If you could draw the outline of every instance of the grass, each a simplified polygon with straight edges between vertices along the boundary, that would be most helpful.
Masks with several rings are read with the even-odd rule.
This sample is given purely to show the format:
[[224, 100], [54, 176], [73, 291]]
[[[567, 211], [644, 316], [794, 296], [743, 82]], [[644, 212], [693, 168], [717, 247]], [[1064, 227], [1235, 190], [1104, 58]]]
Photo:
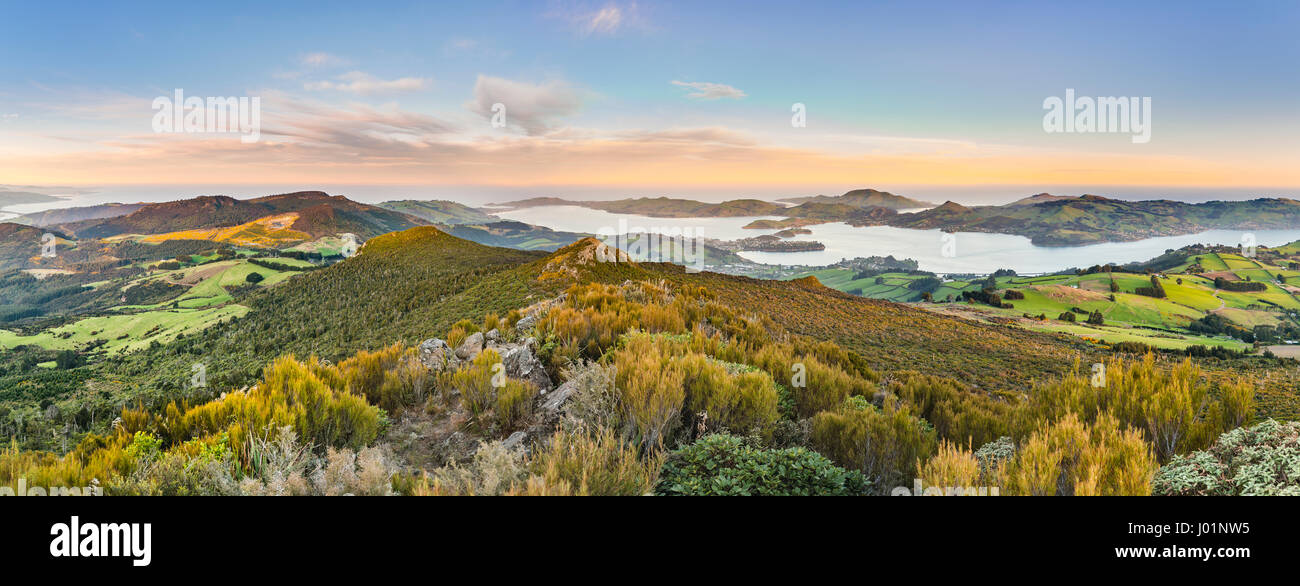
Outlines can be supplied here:
[[[1198, 344], [1244, 349], [1247, 345], [1231, 339], [1208, 338], [1186, 331], [1190, 323], [1214, 312], [1248, 330], [1261, 325], [1278, 326], [1288, 319], [1283, 311], [1300, 311], [1300, 299], [1276, 283], [1275, 275], [1293, 276], [1299, 274], [1232, 253], [1206, 253], [1198, 255], [1204, 272], [1235, 272], [1239, 277], [1266, 284], [1265, 292], [1237, 292], [1217, 290], [1213, 279], [1177, 271], [1186, 269], [1193, 261], [1156, 276], [1167, 296], [1158, 298], [1135, 294], [1136, 289], [1151, 287], [1151, 275], [1127, 273], [1105, 273], [997, 278], [997, 288], [1011, 308], [988, 308], [984, 315], [1013, 317], [1045, 315], [1048, 319], [1045, 325], [1031, 327], [1038, 330], [1065, 333], [1111, 342], [1137, 341], [1163, 348], [1182, 348]], [[812, 275], [828, 287], [872, 298], [900, 302], [920, 302], [921, 293], [908, 289], [908, 284], [920, 276], [889, 272], [878, 277], [856, 279], [850, 269], [824, 269], [797, 276]], [[960, 299], [962, 292], [985, 286], [986, 279], [946, 282], [931, 294], [935, 300]], [[1058, 321], [1057, 317], [1075, 308], [1101, 312], [1108, 327], [1100, 329], [1078, 323]], [[1013, 288], [1024, 295], [1024, 299], [1005, 299], [1005, 291]], [[1179, 333], [1150, 333], [1139, 328], [1152, 328]], [[1112, 282], [1119, 290], [1112, 294]], [[1078, 313], [1080, 322], [1087, 317]]]
[[1223, 259], [1217, 253], [1208, 253], [1199, 256], [1201, 265], [1205, 272], [1222, 271], [1229, 270], [1229, 267]]
[[101, 348], [111, 354], [146, 348], [153, 342], [165, 343], [174, 339], [180, 334], [190, 334], [198, 332], [219, 321], [245, 315], [249, 309], [238, 305], [229, 305], [221, 307], [194, 309], [159, 310], [128, 314], [90, 317], [62, 326], [46, 330], [34, 336], [22, 336], [10, 330], [0, 330], [0, 346], [10, 348], [20, 345], [34, 345], [53, 350], [79, 349], [96, 340], [108, 340]]
[[1148, 331], [1138, 329], [1107, 326], [1100, 327], [1056, 322], [1046, 322], [1040, 325], [1029, 325], [1028, 329], [1039, 331], [1065, 333], [1079, 337], [1093, 339], [1109, 344], [1124, 342], [1137, 342], [1164, 349], [1184, 349], [1191, 346], [1200, 345], [1215, 347], [1224, 347], [1234, 350], [1245, 350], [1251, 348], [1247, 344], [1228, 338], [1217, 338]]
[[[225, 288], [247, 285], [246, 277], [253, 272], [258, 272], [265, 278], [258, 285], [270, 286], [283, 281], [295, 275], [295, 271], [278, 271], [255, 265], [243, 260], [230, 260], [154, 273], [145, 278], [136, 280], [123, 287], [146, 280], [157, 280], [191, 285], [189, 291], [173, 300], [158, 304], [142, 306], [122, 306], [118, 309], [157, 309], [171, 306], [174, 302], [178, 307], [191, 309], [215, 306], [231, 302], [233, 298]], [[296, 266], [309, 266], [310, 262], [287, 258], [275, 258], [274, 262]]]
[[310, 235], [290, 228], [299, 217], [297, 213], [289, 213], [265, 217], [233, 227], [189, 230], [145, 236], [140, 241], [148, 243], [157, 243], [169, 240], [207, 240], [243, 246], [251, 246], [269, 248], [279, 248], [286, 245], [310, 240]]

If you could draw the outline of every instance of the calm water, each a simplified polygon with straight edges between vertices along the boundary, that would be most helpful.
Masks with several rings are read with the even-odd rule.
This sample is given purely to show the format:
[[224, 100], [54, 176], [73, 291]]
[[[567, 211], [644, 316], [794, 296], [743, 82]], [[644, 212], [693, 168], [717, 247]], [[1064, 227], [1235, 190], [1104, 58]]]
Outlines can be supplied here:
[[[916, 230], [882, 226], [860, 228], [841, 223], [811, 226], [812, 234], [797, 236], [796, 240], [815, 240], [827, 245], [824, 251], [786, 253], [764, 252], [742, 252], [741, 256], [754, 262], [769, 264], [827, 265], [846, 258], [889, 255], [917, 260], [921, 269], [941, 273], [988, 273], [1005, 267], [1021, 273], [1042, 273], [1106, 263], [1123, 263], [1149, 260], [1171, 249], [1197, 243], [1239, 245], [1244, 232], [1231, 230], [1215, 230], [1193, 235], [1154, 238], [1137, 241], [1070, 247], [1042, 247], [1032, 245], [1027, 237], [1001, 234], [957, 233], [953, 235], [952, 256], [945, 256], [943, 233], [938, 230]], [[594, 233], [602, 227], [618, 230], [620, 218], [625, 220], [628, 230], [649, 229], [693, 228], [697, 233], [710, 238], [733, 239], [771, 233], [771, 230], [752, 230], [740, 228], [756, 218], [669, 219], [617, 214], [574, 206], [546, 206], [496, 214], [502, 217], [566, 231]], [[1300, 240], [1300, 230], [1261, 230], [1253, 233], [1259, 246], [1275, 246]]]
[[[827, 265], [845, 258], [874, 255], [916, 259], [924, 270], [942, 273], [986, 273], [1005, 267], [1024, 273], [1050, 272], [1111, 262], [1122, 263], [1148, 260], [1169, 250], [1194, 243], [1239, 245], [1243, 232], [1218, 229], [1200, 234], [1074, 247], [1037, 247], [1027, 238], [1010, 234], [956, 233], [951, 257], [944, 255], [942, 233], [937, 230], [913, 230], [889, 227], [855, 228], [842, 223], [809, 226], [813, 234], [798, 236], [799, 240], [818, 240], [827, 246], [824, 251], [792, 253], [746, 252], [740, 255], [752, 261], [767, 264]], [[499, 217], [545, 226], [556, 230], [595, 233], [602, 228], [617, 231], [624, 225], [628, 231], [688, 228], [703, 236], [728, 240], [773, 233], [769, 230], [745, 230], [742, 226], [760, 218], [780, 219], [775, 216], [673, 219], [611, 213], [575, 206], [549, 206], [497, 213]], [[288, 187], [215, 187], [202, 189], [149, 186], [65, 194], [62, 202], [11, 206], [0, 212], [0, 221], [13, 213], [27, 213], [48, 209], [113, 202], [164, 201], [206, 193], [225, 193], [239, 198], [291, 191]], [[356, 189], [330, 189], [326, 191], [346, 194], [359, 200], [376, 202], [390, 199], [430, 197], [398, 187], [371, 193]], [[1274, 246], [1300, 240], [1300, 230], [1254, 231], [1258, 245]]]
[[627, 214], [618, 214], [576, 206], [545, 206], [505, 212], [493, 212], [499, 217], [547, 227], [555, 230], [596, 234], [601, 228], [616, 233], [682, 229], [691, 228], [695, 234], [710, 238], [731, 240], [768, 234], [772, 230], [754, 230], [741, 228], [755, 219], [780, 219], [780, 216], [766, 216], [723, 218], [657, 218]]

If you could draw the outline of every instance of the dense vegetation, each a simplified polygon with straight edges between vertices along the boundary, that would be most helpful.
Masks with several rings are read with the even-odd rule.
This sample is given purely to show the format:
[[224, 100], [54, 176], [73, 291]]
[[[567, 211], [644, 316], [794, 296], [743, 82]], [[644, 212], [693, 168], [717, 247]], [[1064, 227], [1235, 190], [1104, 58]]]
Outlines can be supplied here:
[[[834, 291], [812, 280], [769, 282], [709, 273], [691, 274], [674, 265], [595, 262], [596, 241], [584, 240], [550, 255], [485, 247], [424, 227], [371, 239], [357, 256], [247, 295], [248, 314], [183, 337], [95, 364], [77, 365], [76, 357], [34, 349], [14, 350], [0, 365], [55, 363], [50, 372], [83, 377], [18, 420], [1, 413], [12, 445], [0, 454], [0, 484], [98, 485], [115, 494], [883, 494], [921, 479], [930, 487], [1000, 486], [1002, 494], [1151, 494], [1161, 465], [1173, 466], [1255, 419], [1257, 381], [1203, 368], [1190, 358], [1111, 356], [1081, 340], [972, 321]], [[535, 356], [551, 385], [498, 369]], [[204, 364], [205, 385], [190, 385], [195, 364]], [[421, 342], [436, 335], [452, 346], [433, 359], [439, 345]]]

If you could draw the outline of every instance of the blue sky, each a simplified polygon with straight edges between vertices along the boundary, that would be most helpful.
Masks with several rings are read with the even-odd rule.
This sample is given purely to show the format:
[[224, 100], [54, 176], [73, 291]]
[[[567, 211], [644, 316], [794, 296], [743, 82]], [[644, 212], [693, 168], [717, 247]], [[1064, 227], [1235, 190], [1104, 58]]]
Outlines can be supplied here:
[[[1114, 3], [608, 2], [342, 3], [42, 3], [11, 3], [0, 31], [0, 156], [0, 183], [212, 182], [237, 170], [251, 183], [292, 182], [326, 174], [334, 181], [476, 185], [663, 185], [664, 189], [766, 183], [832, 188], [871, 184], [1005, 184], [1295, 186], [1300, 179], [1287, 163], [1300, 153], [1300, 78], [1299, 3]], [[241, 151], [222, 135], [151, 137], [149, 101], [176, 88], [201, 96], [262, 96], [268, 139]], [[1062, 95], [1066, 87], [1086, 96], [1149, 96], [1153, 103], [1152, 141], [1138, 146], [1125, 136], [1048, 134], [1042, 130], [1043, 98]], [[482, 101], [520, 102], [518, 123], [504, 130], [488, 127]], [[808, 108], [808, 127], [791, 128], [790, 107], [798, 101]], [[345, 128], [325, 127], [341, 118], [351, 121]]]

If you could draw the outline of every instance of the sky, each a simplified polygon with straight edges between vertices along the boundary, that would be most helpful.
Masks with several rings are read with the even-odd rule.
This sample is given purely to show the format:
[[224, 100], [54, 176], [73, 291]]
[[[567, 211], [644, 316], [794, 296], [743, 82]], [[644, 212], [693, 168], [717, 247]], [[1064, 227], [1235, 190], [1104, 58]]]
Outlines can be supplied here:
[[[158, 185], [182, 189], [359, 186], [391, 191], [419, 185], [430, 193], [488, 197], [505, 193], [591, 197], [659, 195], [719, 197], [838, 193], [863, 186], [919, 194], [955, 189], [1008, 193], [1190, 190], [1300, 196], [1300, 3], [1120, 2], [662, 2], [615, 1], [519, 2], [42, 3], [6, 1], [0, 29], [0, 185], [71, 186]], [[243, 141], [239, 132], [155, 132], [156, 98], [172, 98], [178, 88], [187, 97], [257, 97], [261, 106], [257, 141]], [[1148, 97], [1149, 142], [1136, 142], [1132, 132], [1047, 132], [1045, 101], [1069, 91], [1078, 97]]]

